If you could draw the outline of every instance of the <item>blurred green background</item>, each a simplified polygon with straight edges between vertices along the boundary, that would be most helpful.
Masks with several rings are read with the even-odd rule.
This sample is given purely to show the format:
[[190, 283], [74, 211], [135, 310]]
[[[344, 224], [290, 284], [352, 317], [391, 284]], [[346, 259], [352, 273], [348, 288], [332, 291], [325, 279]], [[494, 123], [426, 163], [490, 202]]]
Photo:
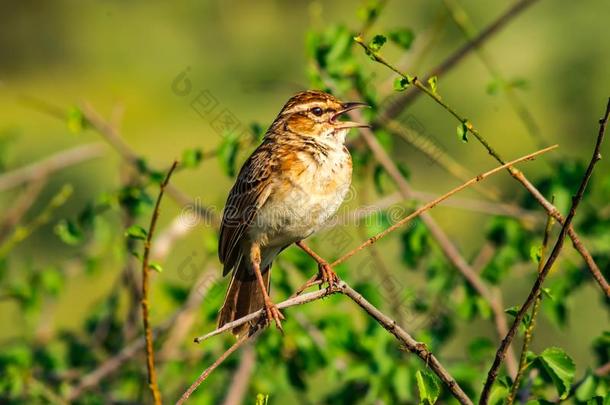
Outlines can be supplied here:
[[[2, 3], [0, 10], [0, 167], [4, 173], [73, 146], [102, 140], [94, 130], [71, 131], [65, 121], [40, 111], [30, 100], [37, 99], [66, 111], [87, 101], [106, 118], [121, 108], [120, 132], [124, 140], [153, 167], [165, 168], [186, 149], [200, 148], [204, 153], [215, 150], [223, 142], [210, 117], [201, 117], [190, 104], [204, 90], [218, 101], [218, 109], [227, 109], [246, 129], [254, 121], [265, 129], [293, 93], [310, 87], [305, 45], [307, 33], [341, 23], [355, 31], [360, 24], [357, 1], [202, 1], [156, 2], [103, 0], [85, 2], [28, 0]], [[585, 2], [539, 0], [483, 46], [504, 77], [520, 84], [513, 90], [532, 115], [546, 144], [558, 143], [561, 149], [521, 168], [533, 180], [558, 176], [554, 163], [589, 159], [601, 114], [610, 88], [610, 53], [608, 27], [609, 1], [593, 0]], [[39, 302], [34, 310], [24, 313], [21, 304], [9, 299], [0, 300], [0, 342], [51, 340], [65, 330], [84, 336], [83, 323], [114, 289], [125, 259], [120, 215], [110, 216], [97, 229], [94, 243], [69, 247], [53, 232], [59, 220], [76, 216], [87, 203], [121, 187], [131, 170], [109, 146], [102, 156], [51, 175], [23, 222], [36, 218], [64, 183], [74, 186], [74, 194], [49, 220], [11, 253], [4, 280], [18, 280], [28, 271], [44, 272], [48, 267], [59, 267], [64, 275], [60, 293]], [[512, 158], [534, 151], [537, 146], [503, 94], [492, 94], [487, 90], [494, 79], [475, 52], [438, 81], [439, 91], [446, 101], [467, 116], [503, 155]], [[420, 77], [466, 41], [441, 1], [390, 1], [369, 34], [407, 26], [417, 35], [410, 52], [387, 46], [385, 56]], [[540, 320], [532, 350], [560, 345], [575, 359], [578, 377], [595, 361], [588, 342], [608, 328], [608, 309], [596, 285], [588, 280], [569, 297], [570, 316], [563, 328], [545, 318]], [[195, 277], [181, 277], [179, 267], [195, 253], [211, 256], [201, 270], [219, 267], [213, 252], [216, 235], [211, 226], [201, 224], [176, 243], [163, 263], [164, 272], [153, 275], [153, 325], [165, 319], [177, 308], [166, 285], [187, 289]], [[477, 142], [460, 143], [455, 136], [456, 122], [429, 99], [421, 97], [408, 109], [445, 150], [475, 175], [495, 164]], [[199, 201], [220, 211], [233, 180], [215, 159], [206, 159], [197, 168], [177, 173], [171, 182]], [[485, 242], [490, 215], [442, 205], [431, 213], [470, 260]], [[414, 189], [439, 194], [459, 183], [404, 141], [394, 140], [391, 156], [408, 168]], [[191, 336], [210, 330], [226, 284], [223, 280], [213, 298], [203, 302], [202, 317], [182, 342], [188, 361], [187, 378], [166, 391], [169, 399], [211, 361], [210, 346], [191, 345]], [[400, 237], [393, 237], [378, 244], [389, 269], [415, 292], [425, 286], [424, 268], [410, 272], [402, 259]], [[455, 323], [455, 335], [438, 350], [447, 359], [463, 356], [467, 339], [477, 335], [495, 339], [492, 323], [484, 319]], [[530, 287], [533, 264], [518, 264], [501, 283], [506, 307], [520, 304]], [[460, 2], [478, 31], [512, 5], [512, 1], [464, 0]], [[608, 210], [608, 186], [601, 177], [610, 170], [607, 158], [598, 165], [593, 190], [583, 204], [596, 211]], [[392, 74], [355, 49], [355, 56], [381, 95], [391, 93]], [[488, 181], [509, 201], [518, 202], [524, 193], [516, 182], [504, 173]], [[360, 310], [336, 298], [313, 303], [303, 312], [319, 319], [336, 306], [355, 314]], [[183, 208], [168, 197], [163, 204], [159, 229], [164, 229]], [[0, 192], [0, 206], [6, 213], [23, 190], [18, 188]], [[340, 256], [319, 236], [313, 237], [312, 245], [328, 259]], [[582, 267], [581, 258], [568, 246], [555, 272], [567, 264]], [[189, 94], [180, 95], [171, 87], [181, 73], [192, 83]], [[272, 403], [300, 396], [289, 389], [271, 396]], [[218, 374], [210, 384], [215, 387], [226, 385], [230, 374]], [[351, 248], [362, 238], [353, 227], [347, 226]], [[349, 263], [338, 272], [348, 281], [353, 283]], [[254, 392], [271, 390], [266, 380], [250, 388]], [[81, 260], [84, 255], [96, 257], [89, 271]], [[299, 309], [286, 311], [287, 324], [292, 324]], [[245, 147], [236, 158], [238, 167], [252, 147]], [[354, 209], [362, 203], [354, 198], [342, 210]], [[136, 221], [146, 228], [150, 209]], [[316, 394], [309, 394], [301, 403], [317, 403]], [[281, 287], [274, 291], [275, 301], [286, 297]], [[466, 191], [464, 197], [484, 199], [478, 192]], [[275, 336], [269, 347], [281, 337], [274, 329], [265, 333]], [[288, 249], [285, 257], [299, 256], [295, 248]], [[121, 313], [126, 311], [128, 299], [122, 296]], [[216, 354], [225, 340], [211, 344]], [[310, 274], [315, 271], [314, 263], [304, 262]], [[558, 206], [565, 212], [569, 202], [565, 198]], [[161, 373], [161, 388], [171, 371]], [[608, 250], [606, 238], [597, 250]], [[355, 191], [367, 186], [356, 180]]]

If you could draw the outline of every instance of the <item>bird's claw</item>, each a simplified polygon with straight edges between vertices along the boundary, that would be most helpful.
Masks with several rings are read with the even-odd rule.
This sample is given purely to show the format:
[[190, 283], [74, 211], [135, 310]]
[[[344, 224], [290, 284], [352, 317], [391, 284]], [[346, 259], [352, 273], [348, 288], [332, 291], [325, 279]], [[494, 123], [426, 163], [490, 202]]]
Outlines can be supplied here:
[[273, 320], [277, 328], [283, 333], [283, 329], [280, 321], [285, 319], [285, 318], [276, 305], [269, 300], [265, 300], [265, 309], [268, 323]]
[[321, 281], [322, 284], [328, 284], [329, 288], [335, 288], [339, 281], [339, 276], [333, 271], [331, 267], [328, 263], [325, 262], [318, 265], [318, 274], [317, 278]]

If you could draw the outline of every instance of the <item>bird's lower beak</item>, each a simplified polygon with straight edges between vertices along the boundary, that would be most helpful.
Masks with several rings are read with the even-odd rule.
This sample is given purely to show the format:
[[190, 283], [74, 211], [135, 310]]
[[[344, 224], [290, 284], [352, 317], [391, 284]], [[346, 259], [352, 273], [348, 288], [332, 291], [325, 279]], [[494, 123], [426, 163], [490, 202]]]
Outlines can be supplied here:
[[331, 121], [337, 129], [360, 128], [367, 128], [371, 126], [363, 123], [354, 122], [350, 121], [338, 121], [338, 118], [342, 115], [354, 109], [359, 108], [369, 107], [367, 104], [359, 102], [347, 102], [342, 104], [342, 109], [335, 114], [331, 117]]

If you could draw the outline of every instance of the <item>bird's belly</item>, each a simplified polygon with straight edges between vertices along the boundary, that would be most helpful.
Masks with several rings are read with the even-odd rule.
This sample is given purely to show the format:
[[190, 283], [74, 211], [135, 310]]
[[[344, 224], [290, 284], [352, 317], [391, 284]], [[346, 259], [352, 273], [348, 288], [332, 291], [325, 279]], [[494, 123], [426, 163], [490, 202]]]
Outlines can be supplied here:
[[303, 239], [320, 229], [323, 225], [338, 209], [347, 194], [351, 180], [351, 166], [348, 170], [336, 171], [327, 175], [319, 172], [313, 173], [303, 173], [298, 180], [285, 182], [278, 186], [278, 191], [272, 194], [256, 215], [255, 222], [250, 229], [266, 246], [284, 246]]

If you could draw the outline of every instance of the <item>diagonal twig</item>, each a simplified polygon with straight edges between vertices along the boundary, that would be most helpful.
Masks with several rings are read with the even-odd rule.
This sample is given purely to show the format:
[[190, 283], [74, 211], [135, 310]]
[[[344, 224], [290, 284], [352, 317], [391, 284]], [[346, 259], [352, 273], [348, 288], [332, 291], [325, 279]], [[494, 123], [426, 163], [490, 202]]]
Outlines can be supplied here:
[[[279, 309], [300, 305], [318, 300], [331, 294], [339, 293], [348, 297], [364, 310], [399, 341], [409, 351], [421, 358], [438, 376], [445, 384], [452, 394], [461, 404], [472, 405], [470, 398], [466, 395], [457, 382], [441, 364], [438, 360], [427, 348], [425, 344], [417, 341], [407, 332], [398, 325], [396, 321], [386, 315], [369, 302], [365, 298], [343, 281], [339, 282], [331, 287], [297, 296], [276, 304]], [[262, 309], [232, 322], [203, 336], [196, 338], [194, 342], [200, 342], [211, 337], [264, 316], [266, 312]], [[199, 382], [207, 377], [216, 366], [230, 354], [225, 352], [214, 364], [204, 371], [200, 377], [191, 387]], [[229, 350], [235, 351], [239, 345], [244, 343], [248, 335], [244, 334]], [[263, 329], [257, 329], [257, 333]]]
[[[521, 351], [518, 372], [514, 380], [510, 391], [506, 401], [506, 405], [512, 405], [516, 397], [519, 388], [520, 382], [527, 367], [527, 354], [533, 335], [533, 331], [535, 327], [537, 314], [538, 314], [542, 298], [541, 291], [538, 291], [535, 298], [529, 323], [525, 331]], [[554, 219], [550, 215], [547, 218], [542, 245], [540, 249], [540, 253], [537, 271], [540, 273], [543, 267], [547, 251], [551, 228], [552, 228]], [[554, 201], [553, 197], [551, 201]]]
[[336, 266], [342, 263], [363, 249], [375, 243], [380, 239], [386, 236], [398, 228], [403, 226], [416, 217], [421, 215], [453, 195], [478, 182], [511, 166], [524, 161], [532, 160], [537, 156], [555, 149], [559, 146], [557, 144], [549, 147], [545, 148], [496, 167], [471, 179], [466, 182], [420, 207], [412, 213], [376, 235], [371, 237], [357, 247], [346, 253], [332, 263], [331, 266]]
[[497, 377], [499, 368], [506, 353], [524, 316], [539, 292], [545, 279], [563, 247], [564, 241], [579, 204], [583, 197], [585, 190], [593, 172], [594, 166], [601, 158], [600, 152], [610, 112], [610, 97], [608, 102], [604, 115], [599, 122], [599, 130], [592, 158], [587, 168], [577, 192], [573, 197], [570, 210], [564, 222], [554, 247], [539, 274], [527, 298], [516, 315], [512, 325], [497, 351], [495, 357], [494, 361], [490, 369], [481, 394], [479, 404], [484, 405], [488, 402], [492, 385]]
[[[365, 51], [370, 56], [372, 60], [385, 66], [396, 73], [408, 82], [409, 85], [418, 89], [427, 95], [456, 119], [460, 122], [464, 132], [468, 132], [474, 136], [493, 158], [501, 164], [506, 162], [500, 155], [487, 141], [471, 123], [448, 104], [434, 91], [426, 86], [419, 78], [410, 76], [402, 72], [390, 63], [383, 57], [368, 46], [361, 37], [355, 37], [354, 39]], [[599, 284], [606, 296], [610, 297], [610, 285], [604, 277], [591, 255], [584, 246], [576, 233], [572, 227], [568, 227], [567, 233], [572, 240], [574, 246], [583, 258], [594, 278]], [[557, 220], [560, 224], [564, 224], [565, 219], [561, 214], [529, 181], [520, 170], [510, 166], [507, 169], [511, 176], [521, 183], [532, 195], [545, 210]]]
[[244, 348], [242, 352], [239, 366], [233, 375], [229, 388], [222, 405], [239, 405], [244, 402], [244, 398], [247, 392], [247, 389], [255, 368], [256, 358], [256, 353], [252, 344], [248, 344]]
[[218, 358], [214, 362], [214, 363], [204, 370], [195, 382], [193, 382], [176, 403], [176, 405], [180, 405], [184, 403], [197, 388], [202, 383], [203, 383], [212, 372], [234, 352], [240, 347], [248, 341], [252, 339], [259, 333], [264, 329], [259, 329], [253, 334], [244, 334], [227, 350]]
[[[385, 328], [407, 347], [409, 351], [414, 352], [432, 368], [460, 402], [467, 404], [471, 403], [470, 399], [463, 393], [455, 381], [446, 371], [438, 361], [427, 349], [424, 345], [416, 341], [393, 320], [382, 313], [344, 282], [340, 281], [337, 285], [329, 288], [292, 297], [278, 304], [277, 308], [281, 309], [303, 304], [320, 299], [330, 294], [341, 293], [349, 297], [371, 315]], [[441, 201], [487, 177], [504, 169], [506, 165], [491, 170], [474, 178], [436, 200], [427, 204], [410, 216], [389, 228], [388, 233], [398, 228], [416, 215], [421, 215], [424, 211], [433, 207]], [[194, 342], [198, 343], [224, 332], [264, 316], [264, 309], [260, 310], [233, 321], [205, 335], [195, 338]], [[298, 245], [321, 265], [327, 265], [326, 261], [303, 243]], [[536, 156], [556, 148], [556, 145], [515, 160], [507, 164], [515, 164], [519, 162], [532, 159]], [[194, 384], [195, 388], [209, 375], [208, 368]], [[363, 244], [364, 246], [355, 249], [355, 253], [378, 240], [373, 238], [373, 242]], [[211, 367], [221, 363], [215, 362]], [[345, 260], [351, 256], [343, 256]]]
[[[489, 305], [493, 314], [497, 333], [500, 339], [506, 334], [508, 327], [504, 312], [504, 308], [501, 295], [490, 290], [461, 254], [459, 250], [436, 222], [427, 212], [423, 212], [420, 217], [448, 260], [456, 267], [466, 280]], [[396, 184], [403, 198], [411, 198], [412, 191], [410, 186], [388, 154], [375, 137], [372, 131], [364, 127], [361, 132], [364, 139], [367, 143], [377, 161], [380, 163]], [[509, 352], [507, 363], [511, 375], [515, 375], [517, 371], [516, 359], [513, 353]], [[352, 111], [353, 119], [361, 123], [362, 117], [358, 111]]]
[[154, 208], [149, 228], [144, 244], [144, 250], [142, 262], [142, 293], [141, 301], [143, 324], [145, 333], [146, 353], [146, 359], [148, 375], [148, 384], [154, 400], [155, 405], [159, 405], [162, 403], [161, 396], [158, 385], [154, 361], [153, 336], [152, 329], [150, 324], [149, 313], [150, 306], [149, 299], [149, 257], [152, 237], [154, 233], [159, 214], [161, 201], [172, 174], [178, 165], [178, 161], [175, 160], [167, 173], [166, 177], [160, 185], [160, 190]]
[[[449, 71], [465, 58], [471, 52], [476, 49], [498, 32], [528, 7], [538, 0], [521, 0], [516, 2], [507, 10], [476, 36], [473, 40], [466, 43], [433, 69], [425, 77], [425, 82], [429, 78], [435, 76], [439, 77]], [[411, 103], [421, 94], [413, 89], [409, 89], [402, 94], [396, 96], [380, 114], [376, 122], [380, 124], [399, 115], [403, 111], [405, 107]]]
[[41, 160], [13, 170], [0, 175], [0, 191], [4, 191], [35, 180], [47, 177], [51, 174], [62, 169], [90, 160], [100, 157], [104, 154], [105, 147], [100, 143], [92, 143], [78, 146], [58, 152]]
[[[68, 390], [66, 397], [68, 401], [75, 401], [85, 392], [99, 385], [100, 382], [119, 370], [128, 361], [145, 348], [145, 338], [142, 336], [125, 346], [116, 354], [103, 362], [93, 370], [83, 376], [75, 386]], [[184, 314], [198, 307], [205, 297], [207, 292], [213, 284], [207, 282], [208, 279], [219, 272], [216, 268], [202, 273], [194, 283], [187, 297], [185, 304], [163, 323], [154, 328], [153, 333], [153, 338], [172, 330], [177, 325]]]

